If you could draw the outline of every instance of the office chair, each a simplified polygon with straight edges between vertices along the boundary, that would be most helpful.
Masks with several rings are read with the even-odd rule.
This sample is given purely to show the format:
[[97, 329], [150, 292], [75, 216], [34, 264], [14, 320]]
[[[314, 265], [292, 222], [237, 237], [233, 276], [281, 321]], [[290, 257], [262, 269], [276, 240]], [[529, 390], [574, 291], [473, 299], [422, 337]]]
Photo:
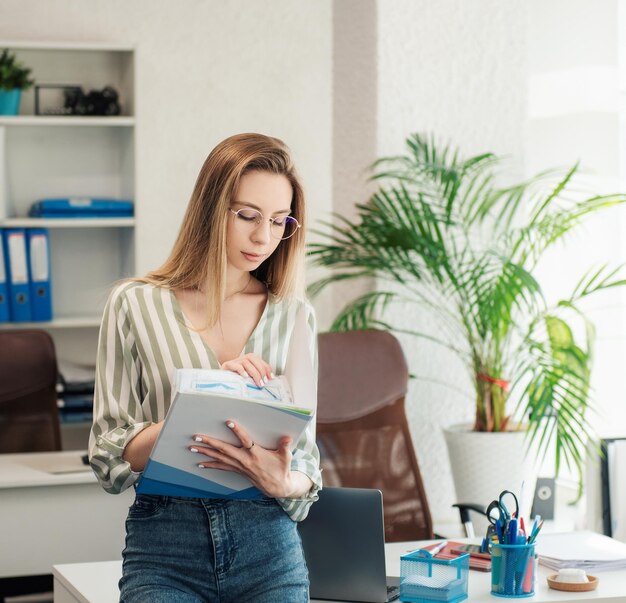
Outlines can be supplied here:
[[331, 486], [374, 488], [382, 490], [384, 499], [385, 541], [390, 542], [428, 539], [433, 537], [431, 516], [404, 409], [408, 378], [407, 364], [398, 340], [389, 333], [375, 330], [319, 334], [319, 376], [317, 422], [317, 441], [320, 451], [324, 485]]
[[61, 449], [61, 441], [56, 389], [57, 375], [56, 355], [53, 341], [49, 334], [40, 330], [0, 331], [0, 453], [56, 451]]

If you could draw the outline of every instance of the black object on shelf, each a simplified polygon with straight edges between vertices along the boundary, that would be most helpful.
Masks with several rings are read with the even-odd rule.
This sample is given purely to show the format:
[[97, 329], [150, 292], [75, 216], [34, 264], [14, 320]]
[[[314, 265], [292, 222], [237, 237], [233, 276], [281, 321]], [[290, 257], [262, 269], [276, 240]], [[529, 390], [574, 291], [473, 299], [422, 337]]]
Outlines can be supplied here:
[[600, 441], [601, 449], [600, 463], [601, 479], [601, 507], [603, 530], [604, 534], [612, 538], [615, 518], [620, 514], [620, 509], [624, 507], [612, 508], [612, 503], [611, 486], [616, 487], [616, 485], [611, 483], [612, 472], [611, 461], [611, 447], [618, 441], [626, 439], [623, 437], [605, 438]]
[[35, 86], [35, 115], [110, 116], [120, 115], [121, 110], [118, 93], [112, 86], [107, 86], [100, 90], [92, 90], [85, 94], [83, 87], [72, 85], [58, 85], [40, 84]]

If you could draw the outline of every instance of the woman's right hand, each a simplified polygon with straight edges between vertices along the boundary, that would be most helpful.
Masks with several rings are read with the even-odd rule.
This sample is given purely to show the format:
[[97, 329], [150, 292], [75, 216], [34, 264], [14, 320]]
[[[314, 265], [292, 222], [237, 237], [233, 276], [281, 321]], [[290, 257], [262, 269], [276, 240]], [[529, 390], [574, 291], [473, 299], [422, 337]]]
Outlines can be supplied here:
[[237, 373], [243, 377], [251, 377], [258, 387], [262, 387], [266, 384], [268, 380], [274, 377], [271, 366], [259, 356], [253, 353], [249, 353], [235, 359], [222, 363], [221, 368], [225, 370], [229, 370]]

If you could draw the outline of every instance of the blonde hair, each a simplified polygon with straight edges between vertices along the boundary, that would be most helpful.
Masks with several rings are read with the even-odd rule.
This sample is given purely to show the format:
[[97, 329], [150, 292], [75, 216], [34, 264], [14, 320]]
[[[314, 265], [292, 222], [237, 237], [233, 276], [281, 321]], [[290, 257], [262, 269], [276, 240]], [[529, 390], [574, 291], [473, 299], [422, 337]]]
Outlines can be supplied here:
[[305, 205], [303, 187], [292, 160], [289, 148], [279, 139], [255, 133], [244, 133], [227, 138], [213, 149], [201, 168], [178, 235], [169, 257], [161, 267], [136, 280], [173, 289], [204, 288], [208, 301], [208, 327], [218, 322], [225, 293], [226, 257], [226, 230], [230, 204], [235, 196], [242, 176], [248, 172], [259, 171], [286, 176], [292, 187], [291, 215], [302, 225], [291, 238], [281, 241], [272, 255], [252, 274], [267, 285], [270, 292], [279, 299], [304, 295], [303, 273], [305, 249]]

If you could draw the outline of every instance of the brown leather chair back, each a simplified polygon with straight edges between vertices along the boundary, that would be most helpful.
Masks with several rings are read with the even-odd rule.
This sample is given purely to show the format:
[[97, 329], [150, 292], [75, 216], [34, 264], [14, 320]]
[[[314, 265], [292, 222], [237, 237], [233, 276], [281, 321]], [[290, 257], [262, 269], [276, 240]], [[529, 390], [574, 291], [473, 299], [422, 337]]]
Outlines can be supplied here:
[[54, 344], [49, 334], [42, 330], [0, 331], [0, 453], [33, 452], [61, 450], [61, 442], [56, 392], [57, 368]]
[[428, 539], [433, 537], [431, 516], [404, 409], [408, 378], [407, 364], [398, 340], [388, 332], [374, 330], [319, 334], [319, 370], [317, 428], [317, 440], [320, 451], [324, 485], [349, 487], [376, 488], [383, 492], [384, 504], [385, 538], [387, 542]]

